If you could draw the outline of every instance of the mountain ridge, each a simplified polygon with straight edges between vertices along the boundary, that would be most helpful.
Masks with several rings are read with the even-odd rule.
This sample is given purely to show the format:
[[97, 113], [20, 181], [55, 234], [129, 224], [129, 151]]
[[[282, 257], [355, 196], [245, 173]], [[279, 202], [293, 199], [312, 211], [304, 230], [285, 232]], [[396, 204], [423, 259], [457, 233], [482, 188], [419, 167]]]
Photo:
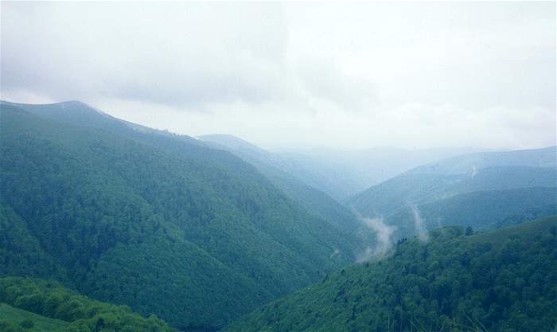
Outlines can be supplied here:
[[359, 150], [311, 149], [290, 149], [275, 151], [269, 151], [261, 148], [241, 138], [231, 135], [223, 135], [217, 134], [197, 137], [200, 139], [208, 141], [218, 147], [227, 149], [252, 161], [271, 163], [277, 168], [309, 186], [325, 193], [339, 202], [343, 203], [349, 197], [365, 189], [370, 186], [393, 177], [414, 167], [446, 157], [482, 149], [464, 148], [443, 148], [424, 150], [410, 150], [384, 147]]
[[[542, 217], [557, 212], [557, 167], [554, 158], [557, 154], [555, 146], [541, 149], [495, 152], [487, 152], [453, 157], [434, 163], [418, 167], [370, 188], [351, 198], [347, 203], [363, 216], [369, 218], [382, 218], [387, 225], [396, 226], [400, 231], [398, 236], [407, 237], [415, 234], [414, 225], [419, 219], [430, 227], [435, 227], [441, 224], [455, 224], [455, 220], [459, 220], [459, 225], [479, 228], [503, 225], [514, 220]], [[424, 215], [417, 219], [413, 210], [419, 211], [424, 210]], [[480, 224], [478, 218], [486, 215], [485, 225]], [[520, 205], [523, 215], [522, 219], [515, 207]], [[460, 206], [460, 215], [454, 211], [454, 206]], [[505, 206], [516, 215], [511, 216], [506, 212]], [[498, 205], [492, 207], [484, 203], [488, 201]], [[492, 211], [499, 211], [499, 215], [494, 215]], [[466, 206], [465, 201], [472, 205]], [[532, 198], [537, 197], [538, 201]]]
[[[324, 220], [311, 215], [293, 200], [286, 196], [252, 166], [228, 152], [215, 150], [191, 138], [166, 133], [138, 131], [119, 121], [106, 124], [107, 118], [92, 110], [85, 124], [83, 116], [56, 120], [61, 111], [60, 105], [51, 105], [49, 116], [33, 114], [49, 109], [48, 105], [28, 110], [1, 102], [1, 148], [0, 169], [2, 182], [0, 200], [6, 222], [0, 223], [2, 234], [12, 225], [27, 225], [11, 230], [9, 238], [2, 237], [1, 259], [9, 264], [5, 270], [14, 275], [52, 276], [87, 295], [117, 304], [126, 304], [144, 314], [155, 312], [172, 325], [181, 329], [215, 329], [248, 310], [281, 294], [288, 293], [353, 260], [359, 241], [354, 235], [340, 231]], [[42, 260], [40, 272], [26, 269], [26, 263]], [[38, 243], [20, 247], [21, 238], [36, 238]], [[153, 281], [162, 276], [169, 278], [167, 284], [158, 284]], [[38, 244], [47, 257], [38, 257], [35, 248]], [[158, 266], [159, 275], [148, 272], [152, 266]], [[26, 249], [15, 256], [15, 250]]]

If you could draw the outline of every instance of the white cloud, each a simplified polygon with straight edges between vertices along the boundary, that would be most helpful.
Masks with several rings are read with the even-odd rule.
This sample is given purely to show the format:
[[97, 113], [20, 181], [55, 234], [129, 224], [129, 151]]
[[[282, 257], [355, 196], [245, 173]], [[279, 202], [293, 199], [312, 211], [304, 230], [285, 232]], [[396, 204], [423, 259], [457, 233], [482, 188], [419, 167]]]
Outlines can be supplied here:
[[23, 102], [40, 102], [73, 99], [80, 99], [117, 116], [146, 125], [192, 135], [212, 133], [232, 133], [264, 146], [297, 142], [338, 147], [364, 147], [374, 145], [396, 145], [410, 147], [461, 146], [470, 145], [503, 148], [555, 145], [555, 3], [501, 2], [488, 3], [468, 2], [275, 3], [121, 2], [70, 3], [66, 2], [32, 3], [2, 2], [2, 22], [1, 77], [2, 98]]

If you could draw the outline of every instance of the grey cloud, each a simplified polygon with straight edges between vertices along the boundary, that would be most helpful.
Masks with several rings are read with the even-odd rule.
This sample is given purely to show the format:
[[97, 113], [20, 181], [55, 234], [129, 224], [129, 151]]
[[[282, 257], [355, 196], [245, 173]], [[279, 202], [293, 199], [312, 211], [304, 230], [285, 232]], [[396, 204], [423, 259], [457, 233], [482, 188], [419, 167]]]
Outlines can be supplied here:
[[311, 59], [307, 59], [298, 65], [297, 70], [305, 88], [313, 97], [325, 100], [331, 101], [346, 111], [361, 111], [365, 108], [376, 102], [377, 95], [373, 84], [361, 77], [356, 76], [343, 73], [333, 60], [320, 57], [316, 57]]
[[14, 101], [79, 99], [130, 120], [182, 133], [199, 135], [218, 131], [242, 134], [256, 142], [302, 141], [307, 144], [346, 147], [394, 144], [407, 147], [464, 146], [469, 145], [498, 148], [537, 147], [555, 143], [556, 63], [555, 2], [423, 2], [277, 3], [241, 2], [1, 2], [1, 98], [21, 98]]
[[36, 5], [3, 4], [2, 27], [2, 87], [33, 89], [60, 99], [73, 99], [100, 94], [119, 98], [141, 100], [179, 106], [240, 100], [258, 102], [273, 99], [280, 87], [280, 75], [286, 38], [281, 8], [275, 4], [252, 4], [154, 3], [84, 3], [80, 4], [56, 3]]

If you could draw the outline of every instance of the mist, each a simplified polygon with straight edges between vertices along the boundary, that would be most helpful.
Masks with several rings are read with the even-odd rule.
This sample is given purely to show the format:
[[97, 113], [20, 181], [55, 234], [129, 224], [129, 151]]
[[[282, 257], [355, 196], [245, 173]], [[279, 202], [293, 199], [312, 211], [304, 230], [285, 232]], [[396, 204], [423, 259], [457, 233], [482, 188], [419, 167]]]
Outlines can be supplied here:
[[414, 222], [414, 226], [418, 239], [423, 242], [427, 242], [429, 239], [429, 235], [425, 224], [420, 214], [420, 212], [416, 204], [409, 204], [412, 213], [412, 217]]
[[357, 255], [357, 262], [360, 263], [366, 262], [375, 259], [380, 259], [388, 255], [391, 251], [394, 245], [394, 240], [393, 238], [396, 231], [396, 227], [385, 224], [382, 218], [379, 217], [375, 218], [360, 218], [364, 225], [376, 234], [376, 243], [374, 247], [367, 247], [362, 254]]

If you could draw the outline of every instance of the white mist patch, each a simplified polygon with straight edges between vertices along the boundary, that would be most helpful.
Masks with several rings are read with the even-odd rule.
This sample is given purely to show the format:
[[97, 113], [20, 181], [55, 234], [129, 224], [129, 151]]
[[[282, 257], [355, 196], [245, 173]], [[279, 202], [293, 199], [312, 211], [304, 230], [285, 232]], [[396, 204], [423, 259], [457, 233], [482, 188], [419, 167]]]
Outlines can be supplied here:
[[368, 261], [374, 258], [380, 258], [384, 256], [389, 253], [393, 246], [393, 236], [396, 230], [396, 226], [391, 226], [384, 223], [382, 218], [361, 218], [362, 222], [370, 229], [374, 231], [376, 235], [377, 241], [375, 248], [367, 247], [363, 253], [358, 257], [357, 262], [360, 263]]
[[413, 204], [409, 204], [411, 209], [414, 222], [415, 229], [419, 240], [423, 242], [425, 242], [429, 240], [429, 235], [426, 228], [423, 220], [420, 215], [419, 210], [416, 205]]
[[477, 170], [476, 165], [472, 165], [472, 169], [471, 176], [473, 178], [476, 176], [477, 172]]

